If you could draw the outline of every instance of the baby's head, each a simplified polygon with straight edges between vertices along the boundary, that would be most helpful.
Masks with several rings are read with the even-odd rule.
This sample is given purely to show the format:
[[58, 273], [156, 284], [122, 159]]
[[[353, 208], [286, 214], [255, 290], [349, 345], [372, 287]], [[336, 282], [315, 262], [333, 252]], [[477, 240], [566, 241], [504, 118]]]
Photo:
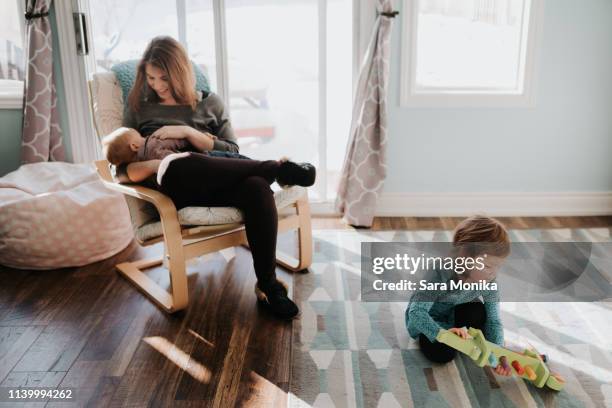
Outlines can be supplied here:
[[111, 164], [118, 165], [135, 161], [137, 156], [137, 152], [145, 139], [141, 136], [139, 132], [132, 128], [120, 127], [103, 138], [102, 142], [104, 155]]
[[467, 218], [460, 223], [455, 230], [453, 240], [453, 246], [458, 256], [474, 258], [482, 257], [483, 268], [474, 268], [466, 275], [469, 279], [474, 281], [494, 279], [498, 269], [510, 253], [510, 240], [508, 232], [504, 225], [497, 220], [489, 217], [477, 215]]

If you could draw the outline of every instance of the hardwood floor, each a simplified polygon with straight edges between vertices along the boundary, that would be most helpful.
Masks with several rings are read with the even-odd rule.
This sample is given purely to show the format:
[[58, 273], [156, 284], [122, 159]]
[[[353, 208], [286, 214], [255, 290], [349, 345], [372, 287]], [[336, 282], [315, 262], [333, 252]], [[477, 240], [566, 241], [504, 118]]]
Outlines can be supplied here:
[[[514, 229], [545, 228], [585, 228], [608, 227], [612, 226], [612, 216], [586, 216], [582, 217], [501, 217], [497, 218], [509, 228]], [[375, 217], [371, 230], [453, 230], [459, 222], [465, 218], [462, 217]], [[354, 229], [346, 223], [344, 223], [339, 217], [321, 217], [313, 219], [313, 229]]]
[[[0, 267], [0, 387], [34, 386], [74, 388], [78, 406], [232, 406], [236, 405], [285, 406], [290, 370], [291, 323], [278, 321], [256, 305], [253, 289], [255, 280], [249, 251], [240, 247], [201, 258], [189, 264], [190, 307], [186, 311], [172, 315], [164, 314], [114, 271], [114, 265], [125, 260], [161, 255], [161, 247], [141, 248], [134, 243], [117, 255], [104, 261], [82, 267], [48, 271], [24, 271]], [[612, 217], [544, 217], [540, 218], [502, 218], [509, 228], [612, 227]], [[377, 218], [373, 230], [400, 229], [452, 229], [461, 218]], [[314, 229], [351, 229], [337, 218], [314, 218]], [[151, 275], [162, 282], [166, 279], [163, 269], [151, 270]], [[291, 275], [278, 268], [278, 275], [290, 283]]]

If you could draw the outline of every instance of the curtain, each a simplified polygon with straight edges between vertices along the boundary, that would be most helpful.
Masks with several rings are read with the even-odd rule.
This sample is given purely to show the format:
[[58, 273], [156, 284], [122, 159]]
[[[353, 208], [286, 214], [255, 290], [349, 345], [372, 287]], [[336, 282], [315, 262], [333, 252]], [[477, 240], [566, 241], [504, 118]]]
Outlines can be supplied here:
[[65, 161], [65, 155], [58, 115], [56, 94], [53, 71], [52, 35], [50, 22], [48, 17], [51, 0], [26, 0], [26, 32], [27, 66], [25, 72], [23, 126], [21, 150], [21, 163], [28, 163], [46, 161]]
[[386, 174], [385, 154], [387, 126], [387, 113], [386, 100], [389, 75], [390, 41], [393, 18], [397, 13], [393, 11], [393, 0], [375, 0], [378, 14], [364, 60], [361, 66], [353, 106], [351, 128], [336, 201], [336, 210], [342, 214], [345, 221], [352, 225], [366, 227], [371, 227], [378, 196], [383, 184]]

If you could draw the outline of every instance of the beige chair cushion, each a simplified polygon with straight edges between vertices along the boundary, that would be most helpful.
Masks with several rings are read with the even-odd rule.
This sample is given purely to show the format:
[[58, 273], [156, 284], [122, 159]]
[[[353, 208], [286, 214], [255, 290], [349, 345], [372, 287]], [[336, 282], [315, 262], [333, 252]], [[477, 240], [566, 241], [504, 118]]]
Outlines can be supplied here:
[[[178, 211], [178, 215], [179, 223], [183, 226], [201, 226], [239, 223], [243, 221], [243, 215], [241, 211], [234, 207], [187, 207]], [[307, 191], [304, 187], [294, 186], [290, 188], [277, 191], [274, 193], [274, 197], [277, 209], [281, 210], [296, 202], [299, 198], [307, 194]], [[138, 241], [143, 242], [161, 236], [163, 233], [161, 222], [157, 220], [146, 223], [135, 230], [135, 235]]]

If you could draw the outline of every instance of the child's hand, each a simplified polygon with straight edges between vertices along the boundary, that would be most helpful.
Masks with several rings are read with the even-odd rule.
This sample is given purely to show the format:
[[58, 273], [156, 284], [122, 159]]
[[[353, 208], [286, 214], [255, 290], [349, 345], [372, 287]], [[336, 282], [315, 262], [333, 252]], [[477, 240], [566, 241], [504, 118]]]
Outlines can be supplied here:
[[160, 128], [150, 135], [156, 137], [157, 137], [163, 140], [168, 139], [183, 139], [188, 137], [190, 129], [188, 126], [180, 125], [168, 125]]
[[467, 330], [463, 328], [452, 328], [448, 330], [464, 339], [467, 339], [469, 336]]
[[510, 367], [506, 367], [505, 369], [501, 363], [497, 365], [497, 366], [494, 370], [496, 374], [504, 376], [509, 376], [511, 375], [511, 371]]

